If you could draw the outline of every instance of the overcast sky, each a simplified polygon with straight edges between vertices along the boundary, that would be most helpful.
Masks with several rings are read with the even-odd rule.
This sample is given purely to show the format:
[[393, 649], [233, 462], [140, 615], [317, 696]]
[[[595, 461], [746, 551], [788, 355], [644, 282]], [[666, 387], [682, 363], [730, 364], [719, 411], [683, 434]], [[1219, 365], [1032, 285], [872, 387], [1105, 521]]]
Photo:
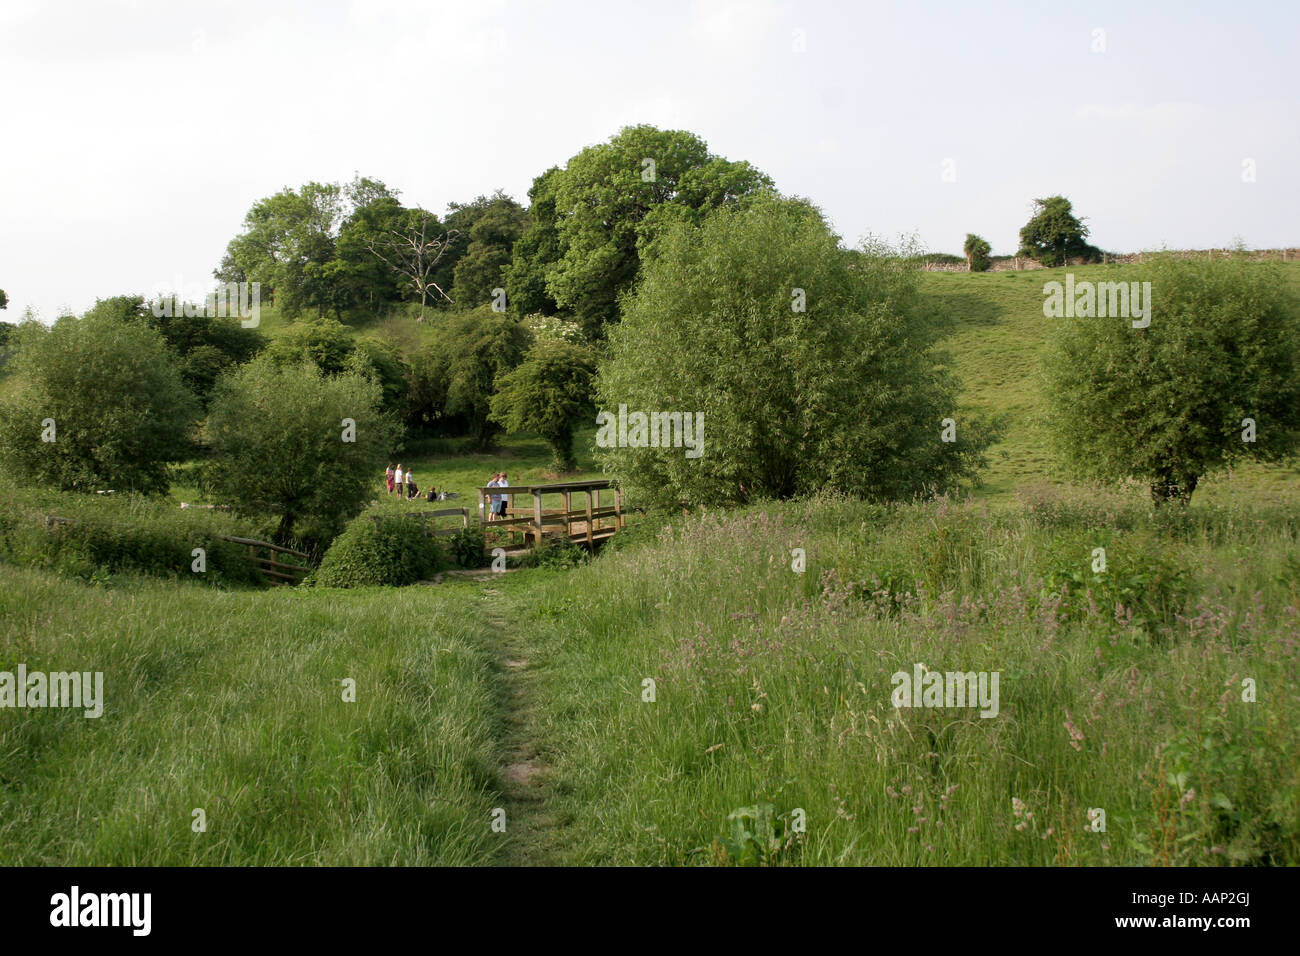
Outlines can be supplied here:
[[1064, 193], [1091, 225], [1093, 243], [1109, 250], [1222, 247], [1238, 236], [1254, 248], [1300, 245], [1300, 3], [1271, 2], [1033, 4], [735, 0], [563, 2], [378, 0], [278, 2], [0, 1], [0, 285], [12, 300], [4, 319], [16, 322], [29, 304], [46, 321], [110, 295], [206, 283], [252, 203], [287, 186], [371, 175], [434, 212], [501, 187], [524, 203], [532, 177], [632, 123], [693, 130], [723, 157], [749, 161], [772, 176], [781, 191], [813, 199], [849, 245], [865, 236], [915, 233], [930, 250], [958, 252], [968, 230], [985, 236], [998, 254], [1013, 253], [1033, 197]]

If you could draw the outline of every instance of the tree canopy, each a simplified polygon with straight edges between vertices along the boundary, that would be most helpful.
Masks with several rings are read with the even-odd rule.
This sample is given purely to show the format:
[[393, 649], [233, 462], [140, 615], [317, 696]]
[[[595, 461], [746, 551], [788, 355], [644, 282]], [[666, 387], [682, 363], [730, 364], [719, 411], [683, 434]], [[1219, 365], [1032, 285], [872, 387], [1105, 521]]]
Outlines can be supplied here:
[[684, 220], [666, 224], [619, 325], [609, 333], [608, 354], [597, 379], [598, 406], [606, 413], [652, 413], [703, 416], [702, 444], [693, 458], [682, 445], [634, 447], [630, 431], [626, 447], [603, 447], [597, 454], [637, 499], [666, 504], [727, 503], [763, 496], [784, 498], [827, 488], [880, 500], [905, 497], [973, 475], [993, 434], [990, 426], [962, 418], [951, 432], [956, 441], [943, 441], [944, 419], [955, 417], [957, 385], [931, 349], [936, 327], [919, 309], [914, 272], [876, 248], [856, 256], [844, 251], [816, 208], [806, 203], [765, 193], [745, 207], [719, 208], [698, 227]]
[[1049, 267], [1062, 265], [1070, 258], [1082, 257], [1086, 260], [1096, 257], [1097, 250], [1086, 242], [1089, 232], [1084, 220], [1074, 215], [1071, 202], [1062, 195], [1033, 200], [1033, 215], [1020, 232], [1020, 255], [1032, 257]]
[[572, 157], [563, 169], [549, 171], [533, 183], [534, 208], [528, 232], [521, 237], [509, 274], [518, 296], [517, 314], [547, 310], [545, 298], [578, 320], [590, 337], [599, 338], [608, 324], [618, 319], [618, 298], [636, 279], [644, 249], [667, 223], [683, 220], [698, 224], [708, 210], [741, 202], [758, 190], [772, 185], [770, 179], [747, 163], [727, 161], [710, 153], [705, 142], [694, 134], [642, 125], [625, 128], [608, 142], [589, 147]]
[[1149, 483], [1155, 502], [1189, 501], [1202, 476], [1243, 459], [1276, 461], [1295, 453], [1300, 441], [1300, 304], [1276, 265], [1246, 262], [1243, 256], [1209, 262], [1160, 256], [1139, 271], [1115, 277], [1149, 281], [1149, 326], [1137, 329], [1127, 316], [1059, 319], [1045, 367], [1054, 439], [1059, 453], [1076, 474], [1108, 480], [1138, 479]]
[[103, 313], [61, 318], [51, 328], [30, 321], [19, 328], [19, 345], [10, 365], [13, 387], [0, 404], [0, 457], [11, 471], [39, 484], [80, 491], [108, 490], [165, 493], [169, 487], [167, 463], [184, 457], [191, 451], [190, 437], [200, 411], [161, 333], [142, 324]]

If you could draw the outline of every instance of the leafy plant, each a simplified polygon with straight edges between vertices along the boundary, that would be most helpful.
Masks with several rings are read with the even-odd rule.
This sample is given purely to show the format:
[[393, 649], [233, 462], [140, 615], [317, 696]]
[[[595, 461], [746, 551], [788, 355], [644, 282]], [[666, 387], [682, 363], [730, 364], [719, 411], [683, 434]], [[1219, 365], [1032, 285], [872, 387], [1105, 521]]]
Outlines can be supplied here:
[[699, 847], [692, 851], [692, 855], [703, 855], [710, 864], [720, 866], [775, 866], [787, 862], [799, 843], [799, 835], [791, 831], [791, 813], [777, 815], [774, 804], [764, 803], [738, 808], [727, 816], [725, 834], [716, 836], [709, 847]]
[[450, 556], [457, 566], [463, 568], [481, 568], [485, 562], [485, 541], [482, 529], [476, 525], [471, 525], [458, 531], [448, 538]]

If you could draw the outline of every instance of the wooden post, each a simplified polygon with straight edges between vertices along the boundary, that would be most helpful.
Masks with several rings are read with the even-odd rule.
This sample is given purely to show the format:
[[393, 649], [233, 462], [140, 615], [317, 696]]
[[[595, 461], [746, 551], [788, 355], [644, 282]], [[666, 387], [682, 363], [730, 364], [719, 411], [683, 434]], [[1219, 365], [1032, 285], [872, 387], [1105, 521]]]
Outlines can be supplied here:
[[593, 532], [593, 520], [592, 489], [587, 487], [586, 492], [586, 540], [590, 548], [594, 545]]
[[536, 532], [536, 545], [540, 546], [543, 534], [542, 493], [538, 490], [534, 490], [534, 516]]
[[570, 517], [571, 505], [571, 492], [566, 489], [563, 493], [564, 505], [564, 526], [566, 539], [571, 538], [571, 521]]
[[484, 504], [484, 493], [481, 488], [477, 490], [478, 498], [478, 504], [480, 523], [481, 526], [485, 525], [487, 521]]
[[621, 530], [625, 527], [625, 517], [623, 513], [623, 493], [621, 488], [615, 489], [615, 511], [616, 523], [615, 527], [616, 531]]

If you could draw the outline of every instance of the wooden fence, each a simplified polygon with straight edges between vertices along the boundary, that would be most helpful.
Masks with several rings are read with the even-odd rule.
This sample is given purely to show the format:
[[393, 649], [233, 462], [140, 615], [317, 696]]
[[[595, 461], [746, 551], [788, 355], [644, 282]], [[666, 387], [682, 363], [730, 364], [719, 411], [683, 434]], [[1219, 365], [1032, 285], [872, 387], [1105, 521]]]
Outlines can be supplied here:
[[[221, 535], [217, 537], [221, 540], [247, 546], [250, 560], [256, 565], [261, 574], [272, 583], [298, 583], [313, 569], [309, 566], [276, 561], [276, 555], [290, 555], [310, 562], [310, 556], [302, 552], [276, 545], [272, 543], [237, 537]], [[262, 556], [261, 551], [267, 551], [267, 556]]]

